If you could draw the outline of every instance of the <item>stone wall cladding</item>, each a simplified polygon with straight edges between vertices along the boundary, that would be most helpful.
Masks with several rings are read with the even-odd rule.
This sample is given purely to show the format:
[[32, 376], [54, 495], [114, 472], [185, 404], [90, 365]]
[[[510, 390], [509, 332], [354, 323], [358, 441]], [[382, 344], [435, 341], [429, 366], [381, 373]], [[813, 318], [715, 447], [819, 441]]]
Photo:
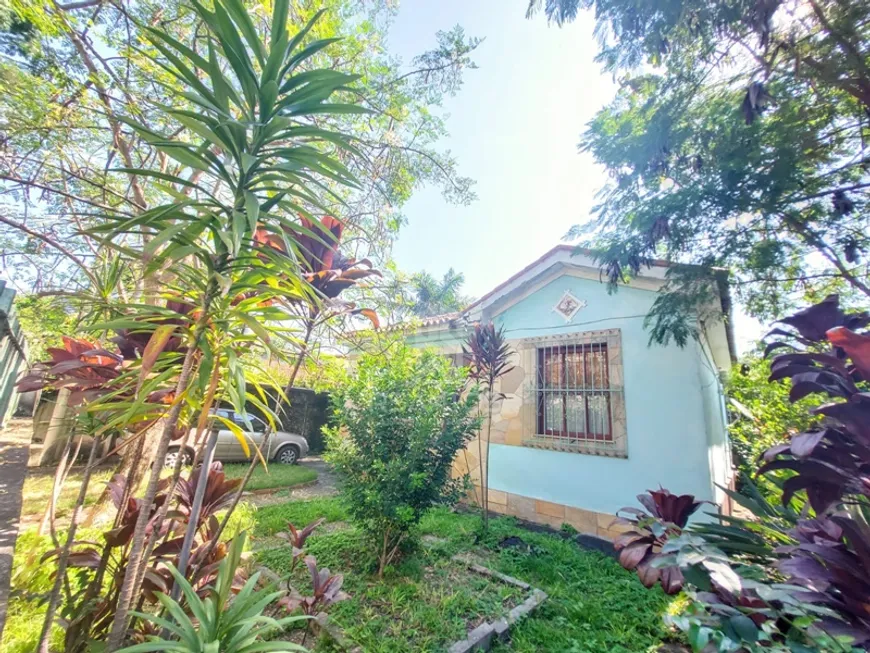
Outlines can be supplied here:
[[[493, 422], [490, 442], [495, 444], [541, 448], [562, 451], [569, 455], [585, 454], [624, 457], [628, 455], [626, 414], [624, 396], [624, 371], [620, 329], [610, 329], [508, 341], [513, 351], [510, 363], [514, 368], [499, 380], [495, 392], [505, 396], [493, 404]], [[575, 445], [537, 438], [536, 392], [535, 383], [538, 347], [580, 343], [607, 342], [610, 384], [617, 391], [611, 397], [611, 417], [613, 441], [605, 444]], [[570, 524], [580, 532], [613, 539], [620, 531], [610, 526], [615, 516], [489, 489], [489, 510], [558, 528], [564, 523]], [[486, 473], [486, 423], [479, 433], [457, 457], [453, 467], [456, 476], [468, 474], [475, 488], [468, 496], [469, 501], [476, 504], [481, 501], [481, 475]], [[487, 416], [488, 407], [485, 401], [481, 401], [481, 415]]]
[[[515, 517], [531, 522], [549, 526], [558, 530], [566, 522], [579, 532], [612, 540], [627, 530], [627, 527], [613, 523], [617, 516], [611, 514], [592, 511], [497, 490], [490, 489], [488, 494], [489, 498], [489, 511]], [[468, 503], [476, 505], [480, 490], [480, 486], [476, 486], [466, 499]]]

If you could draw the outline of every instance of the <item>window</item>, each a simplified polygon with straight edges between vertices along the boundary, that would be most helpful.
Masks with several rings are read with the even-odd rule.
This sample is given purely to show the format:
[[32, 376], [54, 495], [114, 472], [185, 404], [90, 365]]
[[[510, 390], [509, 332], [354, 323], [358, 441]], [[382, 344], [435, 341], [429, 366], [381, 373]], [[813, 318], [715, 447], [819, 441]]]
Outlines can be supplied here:
[[[520, 445], [569, 452], [627, 458], [627, 426], [625, 405], [621, 333], [619, 329], [599, 330], [525, 338], [517, 342], [520, 369], [523, 373]], [[512, 431], [506, 431], [507, 438]]]
[[538, 348], [537, 414], [538, 433], [571, 441], [613, 441], [608, 353], [606, 342]]

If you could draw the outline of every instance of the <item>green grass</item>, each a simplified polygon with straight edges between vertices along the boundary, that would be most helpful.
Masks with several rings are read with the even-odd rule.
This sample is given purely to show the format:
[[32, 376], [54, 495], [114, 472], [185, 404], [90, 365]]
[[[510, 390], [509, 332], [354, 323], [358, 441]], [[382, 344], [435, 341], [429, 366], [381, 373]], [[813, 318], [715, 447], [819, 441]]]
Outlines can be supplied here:
[[[663, 614], [680, 608], [683, 599], [670, 599], [658, 588], [649, 590], [611, 558], [579, 547], [573, 542], [554, 535], [530, 532], [518, 526], [511, 517], [491, 520], [489, 536], [479, 539], [480, 521], [478, 515], [452, 513], [444, 508], [431, 511], [420, 525], [420, 532], [442, 539], [409, 553], [398, 567], [391, 569], [382, 582], [373, 575], [374, 556], [361, 535], [354, 528], [316, 533], [308, 540], [307, 551], [335, 573], [343, 573], [351, 599], [334, 606], [329, 613], [345, 630], [347, 635], [369, 653], [389, 653], [412, 650], [439, 651], [484, 618], [490, 619], [504, 613], [513, 598], [504, 586], [461, 572], [449, 558], [456, 553], [470, 553], [483, 559], [488, 566], [526, 581], [546, 591], [550, 597], [535, 614], [512, 629], [511, 644], [494, 649], [503, 652], [556, 651], [578, 653], [632, 653], [652, 651], [676, 636], [663, 625]], [[257, 532], [266, 535], [273, 533], [272, 516], [306, 523], [319, 516], [342, 520], [347, 516], [337, 499], [320, 499], [315, 502], [295, 502], [259, 510]], [[291, 556], [285, 547], [257, 553], [258, 560], [279, 573], [288, 572]], [[498, 547], [499, 541], [514, 534], [533, 547], [530, 553]]]
[[[24, 520], [32, 520], [41, 519], [50, 499], [54, 483], [54, 469], [41, 468], [32, 470], [26, 476], [22, 492], [22, 506], [21, 515]], [[61, 520], [68, 517], [74, 506], [82, 479], [82, 469], [74, 469], [69, 474], [61, 490], [56, 506], [56, 517]], [[105, 488], [105, 483], [112, 477], [113, 469], [100, 468], [92, 472], [84, 506], [93, 505]]]
[[287, 530], [287, 521], [292, 522], [297, 528], [323, 517], [329, 522], [344, 521], [348, 518], [347, 511], [338, 499], [330, 497], [313, 499], [308, 501], [291, 501], [287, 503], [267, 506], [258, 509], [256, 517], [256, 527], [254, 531], [254, 536], [267, 536]]
[[[39, 536], [34, 528], [19, 533], [11, 572], [10, 595], [7, 617], [0, 649], [3, 653], [32, 653], [36, 648], [43, 624], [46, 607], [44, 599], [52, 588], [54, 565], [40, 561], [43, 555], [55, 548], [49, 535]], [[62, 651], [63, 631], [59, 624], [52, 628], [51, 651]], [[77, 540], [96, 540], [101, 537], [101, 531], [94, 529], [80, 529], [77, 533]], [[62, 530], [56, 533], [60, 541], [64, 541], [67, 532]]]
[[[296, 465], [287, 465], [274, 463], [269, 465], [267, 470], [260, 466], [255, 469], [246, 487], [247, 490], [257, 490], [277, 488], [289, 488], [316, 480], [319, 473], [313, 469]], [[246, 463], [228, 463], [223, 466], [226, 476], [230, 479], [243, 477], [250, 466]]]
[[[328, 566], [334, 573], [344, 573], [344, 588], [351, 598], [332, 607], [329, 612], [350, 638], [368, 652], [443, 651], [451, 642], [465, 637], [467, 631], [485, 620], [505, 616], [511, 607], [520, 603], [524, 595], [520, 590], [468, 572], [463, 565], [439, 554], [422, 550], [388, 573], [382, 582], [370, 573], [367, 545], [356, 530], [347, 529], [312, 538], [306, 551], [317, 558], [319, 566]], [[259, 553], [257, 560], [280, 574], [290, 572], [292, 553], [286, 546]], [[294, 585], [304, 593], [310, 586], [307, 569], [300, 565], [294, 575]]]

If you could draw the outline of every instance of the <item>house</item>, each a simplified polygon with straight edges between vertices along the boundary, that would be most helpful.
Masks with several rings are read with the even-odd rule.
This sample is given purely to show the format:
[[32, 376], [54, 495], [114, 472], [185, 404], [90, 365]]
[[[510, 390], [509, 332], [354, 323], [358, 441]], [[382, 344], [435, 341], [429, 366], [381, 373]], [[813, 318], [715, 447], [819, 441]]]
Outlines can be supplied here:
[[[615, 513], [622, 507], [637, 505], [636, 495], [662, 486], [678, 494], [688, 493], [723, 506], [727, 498], [720, 488], [732, 480], [721, 374], [729, 369], [735, 352], [724, 319], [706, 325], [700, 341], [691, 341], [686, 347], [651, 345], [642, 323], [665, 279], [668, 263], [655, 263], [612, 295], [600, 280], [598, 264], [569, 246], [558, 246], [489, 292], [463, 312], [427, 319], [408, 337], [411, 345], [434, 347], [462, 363], [462, 344], [474, 322], [491, 320], [504, 329], [513, 351], [513, 367], [496, 388], [505, 398], [495, 403], [489, 460], [489, 509], [558, 528], [565, 522], [582, 532], [611, 538], [618, 533], [611, 528]], [[479, 442], [475, 439], [454, 464], [458, 473], [469, 473], [479, 492], [481, 466]], [[716, 310], [729, 305], [726, 296]]]

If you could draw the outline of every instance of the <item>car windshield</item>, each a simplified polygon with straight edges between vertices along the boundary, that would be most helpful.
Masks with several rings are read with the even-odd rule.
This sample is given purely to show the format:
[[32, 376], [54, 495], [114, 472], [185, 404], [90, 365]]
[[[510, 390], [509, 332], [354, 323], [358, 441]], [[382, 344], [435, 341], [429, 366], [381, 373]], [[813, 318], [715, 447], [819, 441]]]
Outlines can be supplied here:
[[250, 413], [245, 417], [232, 410], [226, 409], [215, 409], [211, 414], [233, 422], [245, 431], [262, 432], [266, 432], [266, 423], [260, 418]]

